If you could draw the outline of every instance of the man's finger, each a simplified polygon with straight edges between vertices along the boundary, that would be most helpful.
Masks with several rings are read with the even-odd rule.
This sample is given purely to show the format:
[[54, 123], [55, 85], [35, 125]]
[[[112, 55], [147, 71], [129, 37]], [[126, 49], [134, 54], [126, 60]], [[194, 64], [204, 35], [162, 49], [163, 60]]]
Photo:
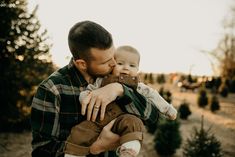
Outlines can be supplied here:
[[106, 107], [108, 105], [104, 104], [101, 104], [101, 108], [100, 117], [101, 122], [104, 118]]
[[100, 104], [101, 102], [98, 98], [97, 101], [96, 100], [95, 104], [93, 108], [92, 119], [93, 123], [96, 119], [100, 109]]
[[94, 104], [96, 99], [95, 97], [92, 97], [89, 103], [87, 110], [87, 120], [89, 121], [91, 119], [91, 115], [93, 111]]
[[85, 115], [87, 107], [88, 104], [81, 104], [82, 108], [81, 109], [81, 114], [84, 115]]
[[81, 114], [84, 115], [86, 114], [86, 110], [89, 103], [91, 99], [91, 92], [89, 91], [85, 97], [83, 93], [83, 100], [81, 102]]

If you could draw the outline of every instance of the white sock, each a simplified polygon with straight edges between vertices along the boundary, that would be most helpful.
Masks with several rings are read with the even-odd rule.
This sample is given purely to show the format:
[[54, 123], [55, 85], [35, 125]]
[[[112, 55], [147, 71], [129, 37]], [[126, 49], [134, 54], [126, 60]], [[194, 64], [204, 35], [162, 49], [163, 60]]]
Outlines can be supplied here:
[[138, 140], [132, 140], [134, 141], [130, 141], [122, 144], [122, 146], [128, 149], [131, 149], [135, 151], [137, 155], [138, 154], [139, 154], [141, 146], [140, 141]]

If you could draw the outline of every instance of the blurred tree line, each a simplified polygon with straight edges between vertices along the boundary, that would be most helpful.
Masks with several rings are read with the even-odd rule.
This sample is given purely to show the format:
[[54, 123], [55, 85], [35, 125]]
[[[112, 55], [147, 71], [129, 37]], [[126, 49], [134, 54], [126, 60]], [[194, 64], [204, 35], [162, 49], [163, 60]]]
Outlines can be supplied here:
[[30, 14], [27, 8], [27, 0], [1, 0], [0, 5], [0, 99], [0, 131], [15, 130], [13, 131], [20, 130], [25, 127], [29, 127], [30, 104], [37, 85], [45, 78], [54, 71], [55, 67], [53, 65], [49, 52], [51, 45], [49, 44], [46, 30], [40, 30], [41, 26], [39, 21], [36, 16], [37, 6]]

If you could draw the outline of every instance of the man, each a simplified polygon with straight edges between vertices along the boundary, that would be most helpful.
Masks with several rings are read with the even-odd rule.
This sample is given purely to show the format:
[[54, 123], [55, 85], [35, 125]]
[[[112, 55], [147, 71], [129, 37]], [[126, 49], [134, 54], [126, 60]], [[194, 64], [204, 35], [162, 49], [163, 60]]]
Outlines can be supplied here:
[[[107, 85], [92, 92], [92, 97], [88, 105], [80, 104], [78, 99], [80, 92], [84, 90], [88, 83], [93, 83], [95, 78], [104, 76], [110, 73], [116, 64], [114, 57], [114, 48], [111, 34], [101, 26], [91, 21], [84, 21], [76, 24], [70, 29], [68, 39], [69, 47], [73, 57], [69, 64], [55, 72], [40, 84], [33, 100], [32, 105], [31, 119], [33, 139], [32, 144], [33, 150], [32, 157], [60, 157], [64, 156], [64, 151], [63, 151], [66, 139], [70, 133], [71, 128], [75, 125], [85, 120], [96, 119], [97, 115], [102, 120], [104, 117], [105, 109], [108, 104], [116, 99], [118, 99], [123, 102], [123, 107], [131, 109], [138, 115], [147, 120], [154, 121], [158, 120], [158, 110], [140, 94], [132, 89], [120, 83], [112, 83]], [[102, 145], [95, 145], [90, 148], [91, 154], [96, 154], [107, 150], [111, 150], [117, 146], [118, 146], [118, 136], [110, 131], [113, 121], [101, 133], [96, 143], [102, 143]], [[110, 157], [112, 153], [105, 153]], [[105, 156], [102, 153], [98, 156]]]

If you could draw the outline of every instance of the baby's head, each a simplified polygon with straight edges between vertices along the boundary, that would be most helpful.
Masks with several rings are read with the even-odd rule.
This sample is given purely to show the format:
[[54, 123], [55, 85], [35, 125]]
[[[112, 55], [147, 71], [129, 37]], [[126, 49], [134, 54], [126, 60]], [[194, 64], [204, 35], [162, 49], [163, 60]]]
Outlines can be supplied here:
[[130, 46], [121, 46], [117, 48], [115, 52], [114, 57], [117, 63], [117, 64], [113, 70], [113, 74], [116, 75], [125, 74], [133, 76], [136, 76], [138, 72], [139, 68], [140, 56], [139, 52], [134, 48]]

